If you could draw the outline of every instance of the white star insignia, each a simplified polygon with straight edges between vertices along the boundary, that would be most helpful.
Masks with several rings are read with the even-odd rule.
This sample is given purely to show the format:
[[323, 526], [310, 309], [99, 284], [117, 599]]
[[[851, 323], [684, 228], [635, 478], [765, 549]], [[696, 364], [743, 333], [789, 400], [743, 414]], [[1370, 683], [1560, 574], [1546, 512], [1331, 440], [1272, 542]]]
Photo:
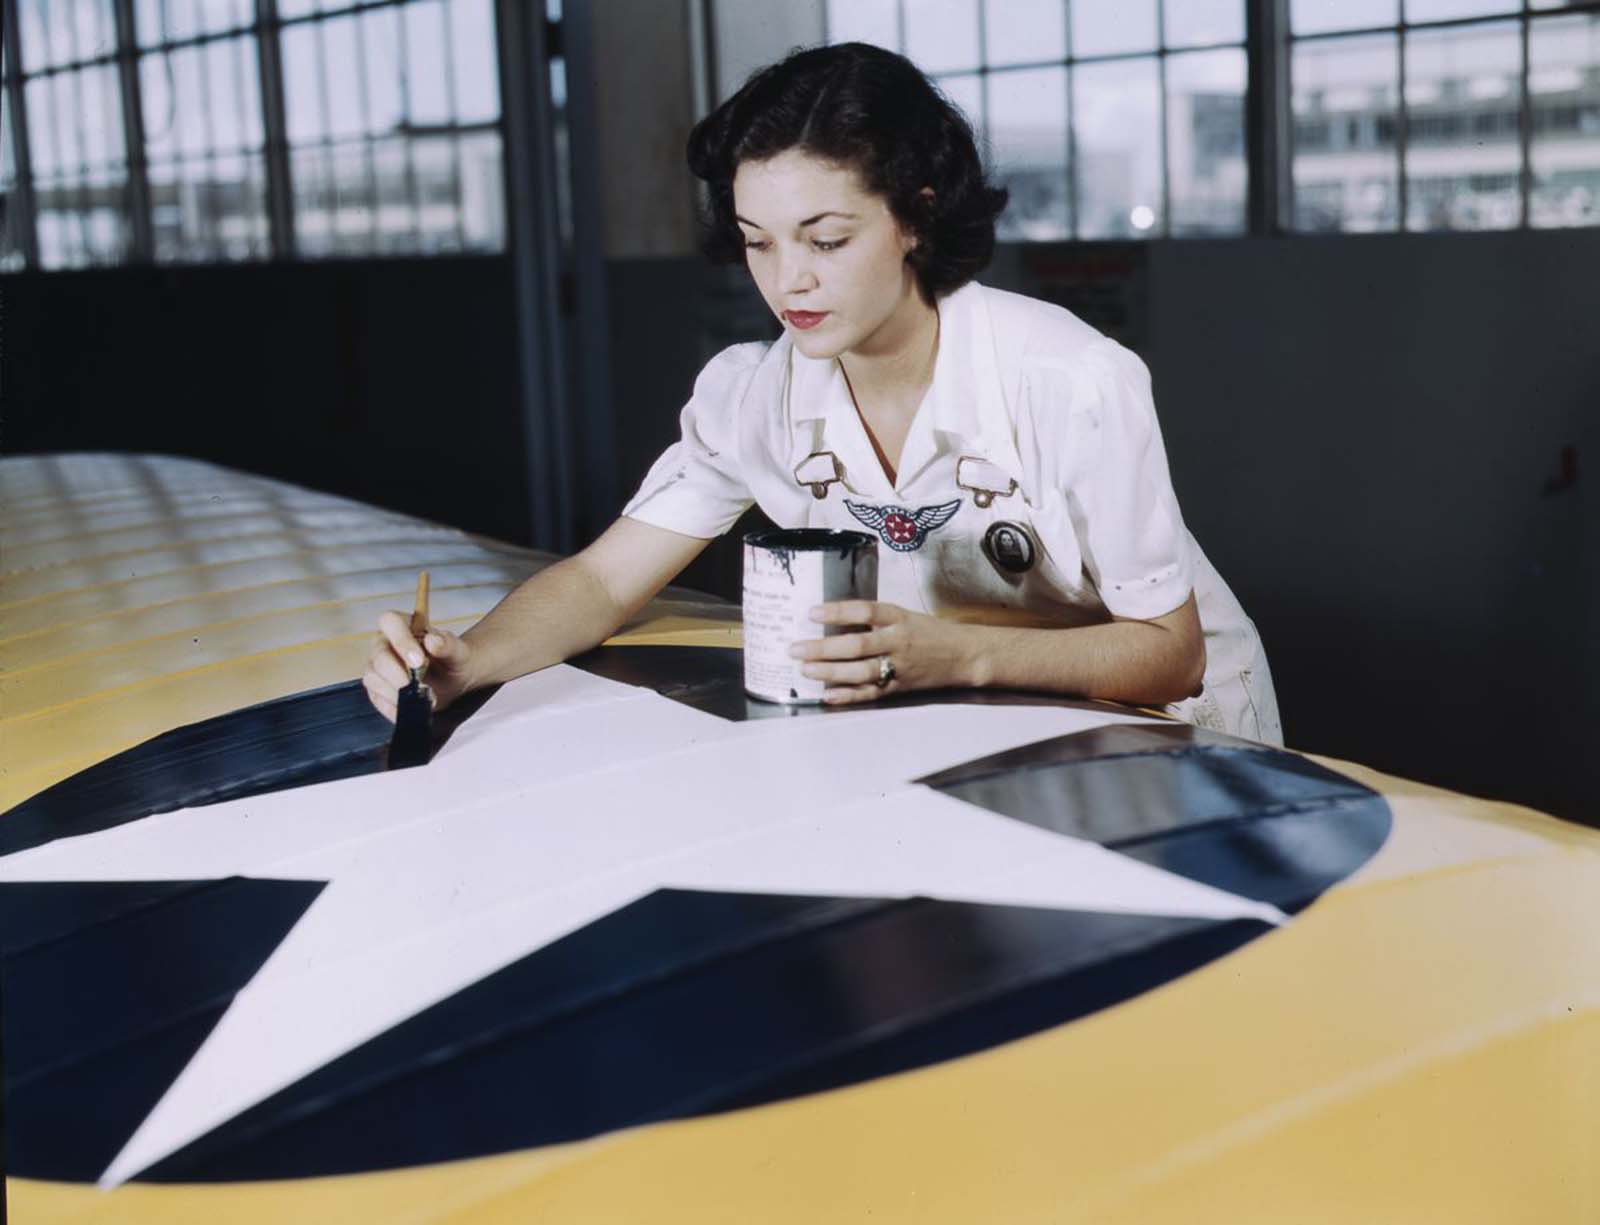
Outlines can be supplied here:
[[327, 885], [260, 969], [102, 1175], [102, 1186], [119, 1184], [340, 1055], [527, 954], [659, 889], [882, 898], [917, 896], [964, 902], [1283, 922], [1276, 908], [1150, 867], [1096, 845], [991, 813], [909, 781], [988, 754], [1138, 716], [1055, 707], [934, 705], [833, 713], [821, 718], [729, 722], [639, 689], [561, 665], [503, 687], [425, 769], [373, 775], [157, 816], [0, 859], [0, 881], [187, 880], [233, 876], [326, 881]]

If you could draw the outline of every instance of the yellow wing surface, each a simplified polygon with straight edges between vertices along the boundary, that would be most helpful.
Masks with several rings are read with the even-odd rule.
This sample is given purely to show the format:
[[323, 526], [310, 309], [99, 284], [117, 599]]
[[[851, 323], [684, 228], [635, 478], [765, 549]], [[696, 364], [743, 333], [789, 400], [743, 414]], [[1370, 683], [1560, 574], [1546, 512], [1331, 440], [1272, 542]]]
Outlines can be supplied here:
[[[1594, 1222], [1600, 1209], [1600, 834], [1522, 808], [1470, 798], [1321, 758], [1320, 764], [1379, 793], [1393, 817], [1387, 840], [1370, 860], [1286, 924], [1163, 985], [1073, 1021], [955, 1059], [748, 1108], [639, 1126], [525, 1151], [334, 1176], [200, 1183], [94, 1183], [12, 1176], [8, 1208], [16, 1222], [375, 1221], [462, 1225], [531, 1221], [1244, 1223], [1249, 1222]], [[0, 811], [168, 730], [359, 675], [380, 610], [407, 607], [418, 570], [432, 572], [434, 620], [462, 629], [552, 557], [252, 475], [165, 456], [16, 457], [0, 463], [4, 516], [0, 634]], [[737, 609], [669, 591], [614, 641], [737, 648]]]

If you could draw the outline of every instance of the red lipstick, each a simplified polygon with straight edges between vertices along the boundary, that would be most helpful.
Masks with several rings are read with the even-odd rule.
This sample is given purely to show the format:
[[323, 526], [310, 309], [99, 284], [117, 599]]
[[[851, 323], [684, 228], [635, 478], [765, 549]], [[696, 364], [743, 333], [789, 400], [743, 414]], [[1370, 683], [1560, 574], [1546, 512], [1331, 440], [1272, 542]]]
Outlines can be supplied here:
[[819, 324], [830, 312], [817, 312], [785, 311], [783, 318], [792, 326], [798, 329], [807, 330]]

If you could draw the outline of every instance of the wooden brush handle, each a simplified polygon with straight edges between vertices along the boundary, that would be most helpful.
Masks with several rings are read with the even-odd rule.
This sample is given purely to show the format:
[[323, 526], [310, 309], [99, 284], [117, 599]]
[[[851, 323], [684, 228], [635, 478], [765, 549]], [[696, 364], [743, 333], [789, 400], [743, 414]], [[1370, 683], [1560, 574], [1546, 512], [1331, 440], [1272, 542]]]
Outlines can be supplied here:
[[421, 571], [418, 577], [413, 611], [410, 622], [410, 633], [420, 642], [429, 627], [429, 596], [430, 580], [428, 571]]

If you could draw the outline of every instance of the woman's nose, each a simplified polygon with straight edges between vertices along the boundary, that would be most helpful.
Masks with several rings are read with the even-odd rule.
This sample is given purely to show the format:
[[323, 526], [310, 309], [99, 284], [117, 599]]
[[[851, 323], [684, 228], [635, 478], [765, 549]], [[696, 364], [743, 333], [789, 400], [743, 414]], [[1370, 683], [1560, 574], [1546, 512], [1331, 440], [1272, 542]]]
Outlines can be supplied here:
[[780, 254], [779, 271], [779, 289], [786, 293], [803, 291], [815, 287], [816, 281], [809, 256], [802, 251], [793, 251], [786, 254]]

